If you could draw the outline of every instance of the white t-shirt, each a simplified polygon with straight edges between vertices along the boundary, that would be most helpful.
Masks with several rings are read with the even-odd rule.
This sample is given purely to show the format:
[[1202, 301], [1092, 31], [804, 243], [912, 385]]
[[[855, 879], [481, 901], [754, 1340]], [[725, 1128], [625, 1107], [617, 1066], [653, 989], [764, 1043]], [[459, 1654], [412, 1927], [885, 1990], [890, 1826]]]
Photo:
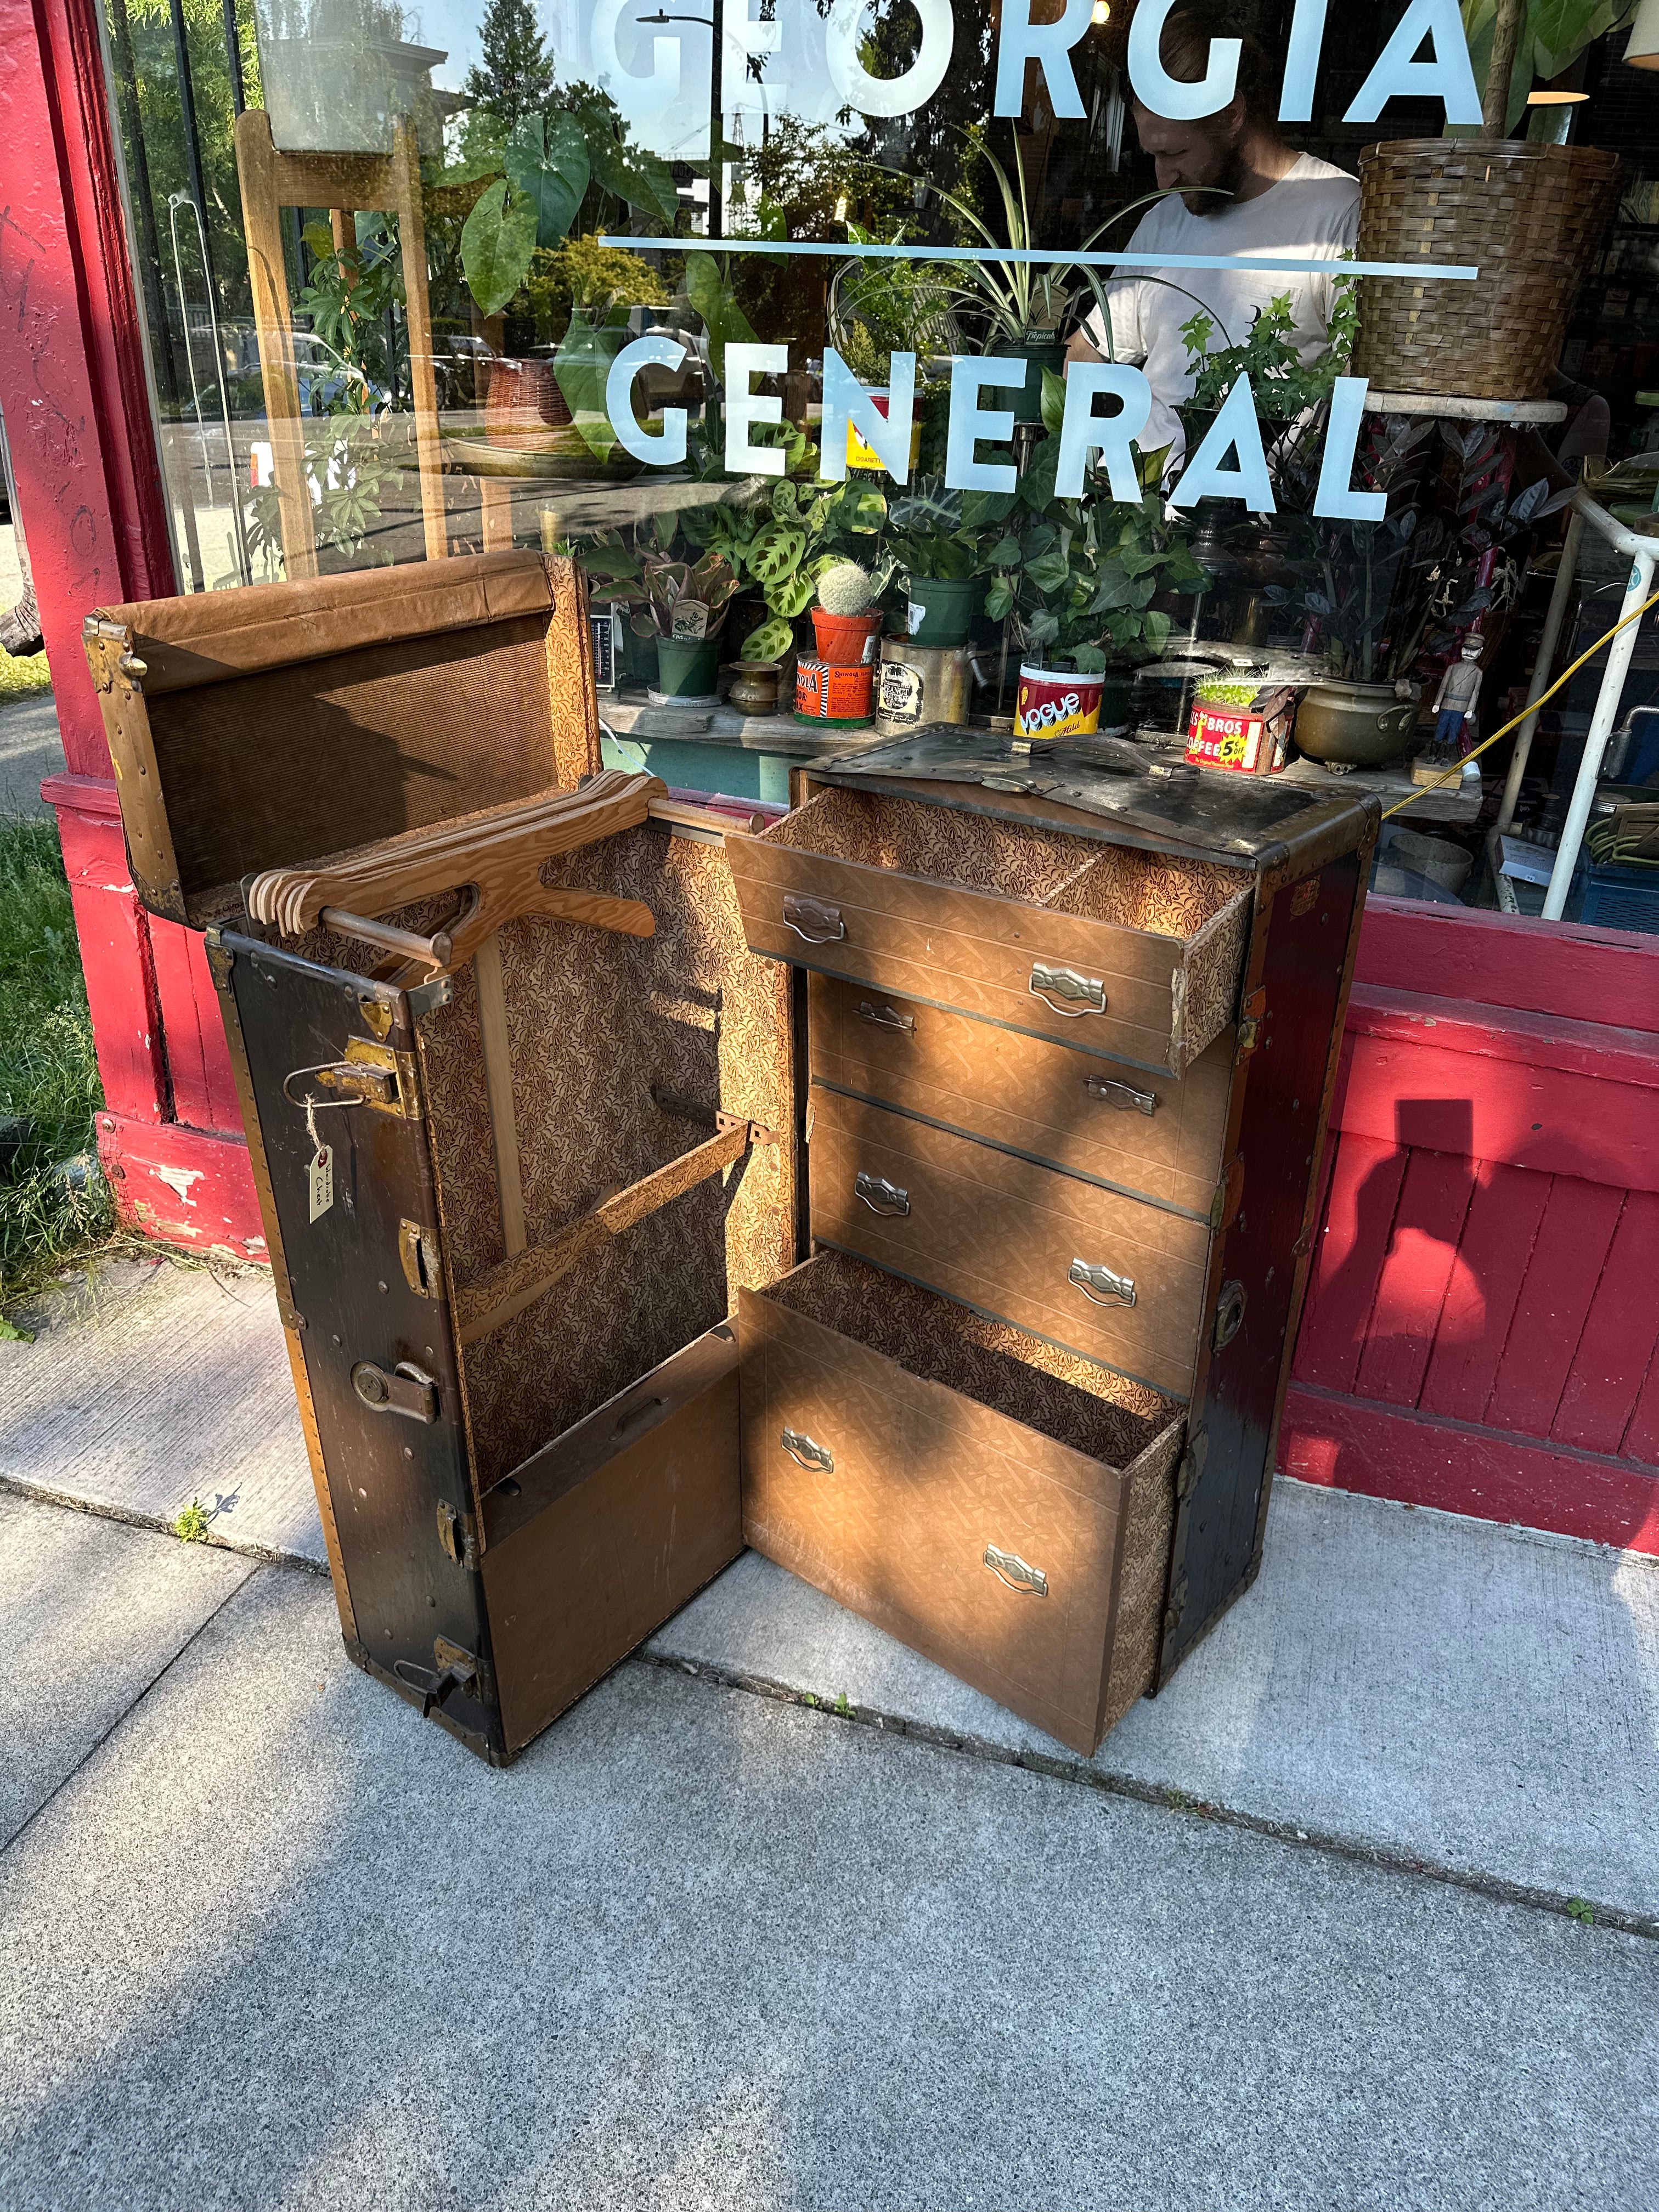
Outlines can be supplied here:
[[[1175, 408], [1193, 388], [1181, 326], [1201, 310], [1213, 319], [1210, 350], [1245, 342], [1255, 313], [1286, 291], [1292, 301], [1295, 340], [1304, 362], [1322, 349], [1335, 292], [1331, 277], [1286, 271], [1173, 268], [1158, 280], [1150, 270], [1108, 286], [1115, 358], [1145, 368], [1154, 394], [1152, 415], [1139, 443], [1148, 453], [1182, 439]], [[1339, 258], [1353, 247], [1358, 235], [1359, 191], [1357, 179], [1304, 152], [1285, 176], [1264, 193], [1210, 215], [1193, 215], [1176, 193], [1151, 208], [1130, 237], [1128, 250], [1190, 254], [1253, 256], [1279, 251], [1303, 258]], [[1086, 335], [1102, 354], [1107, 351], [1098, 307], [1085, 323]]]

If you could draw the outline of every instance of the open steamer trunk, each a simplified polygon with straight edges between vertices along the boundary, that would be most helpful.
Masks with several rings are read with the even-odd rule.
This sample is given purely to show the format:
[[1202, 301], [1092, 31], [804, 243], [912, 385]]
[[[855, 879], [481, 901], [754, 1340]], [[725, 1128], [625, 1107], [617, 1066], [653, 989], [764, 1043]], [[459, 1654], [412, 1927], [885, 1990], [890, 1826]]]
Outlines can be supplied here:
[[[746, 1540], [1086, 1754], [1253, 1576], [1321, 1118], [1356, 908], [1355, 837], [1324, 819], [1297, 866], [1338, 852], [1312, 1031], [1284, 1063], [1297, 1092], [1260, 1263], [1237, 1255], [1245, 1064], [1267, 961], [1261, 864], [1103, 835], [1074, 808], [1024, 822], [1015, 805], [826, 787], [763, 838], [668, 799], [656, 780], [601, 772], [580, 584], [568, 566], [514, 555], [105, 611], [88, 623], [140, 888], [151, 909], [208, 929], [348, 1649], [483, 1756], [504, 1762], [738, 1553]], [[1246, 1357], [1215, 1387], [1210, 1322], [1233, 1298]], [[810, 1008], [785, 952], [816, 968]]]

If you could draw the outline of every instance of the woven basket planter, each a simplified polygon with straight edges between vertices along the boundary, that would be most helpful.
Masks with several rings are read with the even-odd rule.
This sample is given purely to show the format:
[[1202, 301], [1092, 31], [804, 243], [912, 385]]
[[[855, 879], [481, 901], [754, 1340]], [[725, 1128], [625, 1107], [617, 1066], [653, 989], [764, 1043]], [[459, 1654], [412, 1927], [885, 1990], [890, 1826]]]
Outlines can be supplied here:
[[1357, 258], [1370, 261], [1430, 261], [1479, 266], [1478, 282], [1361, 279], [1358, 333], [1352, 370], [1379, 390], [1522, 401], [1542, 398], [1559, 359], [1565, 325], [1589, 259], [1616, 197], [1620, 161], [1600, 149], [1484, 139], [1435, 139], [1374, 144], [1360, 155], [1361, 210]]

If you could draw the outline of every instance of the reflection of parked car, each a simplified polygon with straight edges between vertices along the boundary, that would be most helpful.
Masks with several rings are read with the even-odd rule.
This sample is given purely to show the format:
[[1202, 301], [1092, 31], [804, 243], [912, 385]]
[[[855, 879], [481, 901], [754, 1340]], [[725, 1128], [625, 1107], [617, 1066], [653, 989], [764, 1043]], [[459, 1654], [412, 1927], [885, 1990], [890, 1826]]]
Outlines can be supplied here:
[[485, 402], [489, 382], [489, 366], [498, 357], [494, 348], [480, 335], [459, 331], [434, 332], [434, 367], [438, 406], [442, 410], [482, 406]]
[[394, 406], [394, 396], [384, 386], [368, 376], [314, 333], [295, 331], [291, 339], [293, 363], [302, 413], [320, 416], [341, 411], [378, 414]]
[[[339, 411], [377, 416], [396, 405], [394, 395], [376, 379], [370, 378], [315, 333], [295, 330], [290, 336], [291, 357], [302, 414], [320, 417]], [[263, 381], [258, 371], [242, 371], [226, 378], [226, 397], [234, 419], [260, 417], [266, 412]], [[197, 397], [183, 396], [179, 411], [181, 421], [200, 420], [210, 426], [222, 422], [220, 388], [210, 368], [204, 378], [198, 368]]]

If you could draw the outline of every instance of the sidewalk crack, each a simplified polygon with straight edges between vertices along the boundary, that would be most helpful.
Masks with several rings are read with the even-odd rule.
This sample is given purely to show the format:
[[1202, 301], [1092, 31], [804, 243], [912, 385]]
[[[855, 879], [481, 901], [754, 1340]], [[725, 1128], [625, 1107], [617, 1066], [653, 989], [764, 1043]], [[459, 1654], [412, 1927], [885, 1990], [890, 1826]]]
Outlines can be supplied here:
[[82, 1771], [114, 1734], [125, 1723], [230, 1603], [252, 1585], [262, 1570], [256, 1565], [224, 1595], [131, 1700], [111, 1722], [69, 1771], [12, 1832], [0, 1840], [0, 1858], [19, 1842], [61, 1793]]

